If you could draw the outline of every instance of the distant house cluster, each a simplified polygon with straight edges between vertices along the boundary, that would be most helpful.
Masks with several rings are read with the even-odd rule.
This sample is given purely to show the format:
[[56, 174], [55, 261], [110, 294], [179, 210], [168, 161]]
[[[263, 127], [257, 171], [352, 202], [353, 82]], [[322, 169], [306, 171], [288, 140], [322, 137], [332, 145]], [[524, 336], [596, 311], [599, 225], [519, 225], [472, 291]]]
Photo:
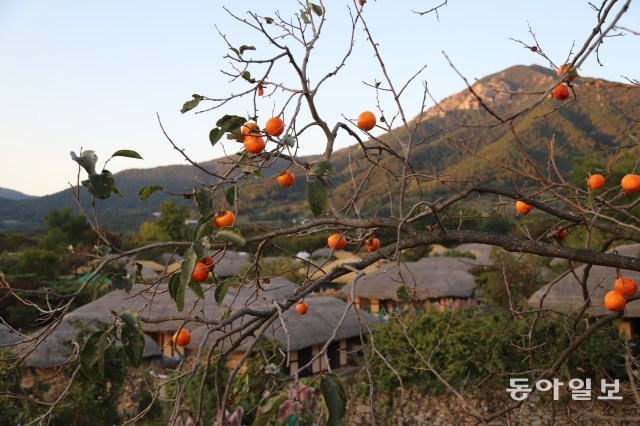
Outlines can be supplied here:
[[[384, 314], [393, 312], [407, 305], [440, 310], [475, 306], [475, 283], [469, 269], [480, 262], [488, 262], [490, 247], [475, 245], [464, 250], [470, 252], [476, 249], [477, 255], [461, 258], [442, 255], [405, 263], [376, 263], [365, 269], [365, 275], [353, 284], [354, 273], [347, 274], [334, 283], [340, 290], [334, 295], [312, 294], [304, 299], [309, 307], [307, 314], [299, 315], [292, 309], [283, 312], [282, 319], [274, 322], [264, 332], [265, 337], [290, 353], [289, 363], [281, 369], [288, 374], [313, 375], [329, 368], [336, 369], [348, 366], [365, 336], [377, 325], [383, 324]], [[165, 276], [180, 269], [180, 256], [168, 254], [159, 262], [130, 259], [118, 259], [120, 267], [132, 273], [137, 269], [150, 284], [135, 284], [130, 293], [117, 289], [65, 315], [62, 321], [26, 359], [26, 365], [38, 369], [52, 368], [65, 364], [73, 353], [73, 342], [80, 340], [78, 335], [114, 321], [114, 313], [127, 309], [136, 310], [140, 315], [146, 342], [144, 354], [145, 365], [149, 368], [175, 368], [180, 360], [201, 348], [225, 349], [235, 346], [240, 335], [233, 333], [246, 318], [228, 324], [224, 329], [213, 331], [211, 326], [174, 319], [189, 316], [204, 320], [218, 319], [223, 312], [235, 312], [248, 306], [253, 309], [270, 310], [296, 292], [298, 286], [282, 277], [249, 281], [242, 288], [231, 287], [220, 304], [213, 302], [213, 283], [206, 291], [206, 300], [199, 299], [191, 290], [185, 293], [185, 312], [179, 312], [169, 294]], [[337, 265], [360, 260], [354, 254], [321, 250], [298, 258], [310, 258], [314, 265], [309, 271], [310, 279], [318, 278]], [[248, 254], [227, 251], [224, 255], [214, 253], [216, 262], [214, 272], [219, 279], [233, 276], [253, 260]], [[186, 347], [176, 347], [171, 337], [181, 328], [190, 329], [192, 340]], [[254, 337], [250, 337], [235, 348], [228, 360], [229, 367], [235, 367]], [[10, 338], [12, 345], [25, 337], [13, 334], [8, 338], [0, 327], [0, 344]], [[29, 347], [27, 342], [16, 346], [22, 349]]]

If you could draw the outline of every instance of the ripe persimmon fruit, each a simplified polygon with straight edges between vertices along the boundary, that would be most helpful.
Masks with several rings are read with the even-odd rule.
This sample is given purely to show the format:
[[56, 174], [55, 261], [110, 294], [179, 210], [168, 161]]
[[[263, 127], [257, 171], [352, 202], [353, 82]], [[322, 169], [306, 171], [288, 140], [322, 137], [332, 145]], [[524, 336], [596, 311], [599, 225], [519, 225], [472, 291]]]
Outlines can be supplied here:
[[235, 220], [235, 216], [233, 212], [229, 211], [222, 211], [214, 216], [214, 225], [218, 228], [229, 226], [233, 226]]
[[178, 347], [179, 346], [184, 346], [188, 345], [191, 341], [191, 337], [190, 332], [186, 329], [183, 328], [178, 332], [173, 335], [172, 339]]
[[209, 273], [209, 269], [207, 265], [201, 262], [197, 262], [194, 270], [192, 274], [192, 278], [197, 282], [201, 282], [205, 281]]
[[636, 294], [638, 289], [637, 283], [632, 279], [628, 277], [621, 277], [615, 280], [614, 286], [614, 290], [626, 297], [632, 296]]
[[258, 86], [257, 91], [257, 95], [259, 96], [263, 96], [264, 94], [264, 88], [262, 86]]
[[604, 187], [605, 182], [605, 178], [600, 174], [594, 174], [590, 176], [588, 181], [589, 189], [592, 191], [598, 190]]
[[633, 174], [627, 174], [622, 178], [621, 183], [622, 189], [627, 192], [635, 193], [636, 192], [640, 192], [640, 176]]
[[576, 69], [574, 68], [570, 68], [570, 63], [569, 65], [568, 63], [561, 66], [557, 69], [557, 76], [559, 77], [566, 72], [567, 72], [566, 82], [567, 81], [572, 81], [576, 78], [578, 77], [578, 73]]
[[252, 122], [246, 122], [241, 128], [241, 135], [246, 136], [250, 134], [259, 134], [260, 130], [256, 123]]
[[282, 171], [276, 178], [277, 183], [281, 186], [284, 187], [290, 187], [294, 185], [295, 181], [295, 175], [290, 171]]
[[562, 101], [568, 99], [570, 95], [570, 93], [567, 85], [563, 83], [554, 88], [552, 92], [553, 96], [556, 100]]
[[270, 136], [279, 136], [283, 133], [285, 129], [283, 120], [279, 117], [273, 117], [268, 120], [265, 125], [265, 133]]
[[204, 256], [200, 261], [206, 265], [208, 269], [208, 270], [212, 270], [215, 265], [215, 263], [214, 259], [210, 256]]
[[529, 213], [533, 208], [533, 206], [529, 205], [526, 203], [522, 201], [517, 201], [515, 205], [517, 212], [523, 215], [525, 215]]
[[299, 302], [296, 306], [296, 310], [298, 314], [303, 315], [307, 313], [308, 309], [308, 305], [304, 302]]
[[604, 301], [604, 307], [611, 311], [620, 311], [624, 310], [626, 303], [624, 296], [617, 291], [613, 290], [605, 294]]
[[373, 252], [377, 251], [380, 245], [380, 243], [379, 239], [375, 237], [371, 237], [365, 241], [365, 245], [367, 249], [369, 252]]
[[368, 111], [364, 111], [358, 116], [357, 125], [361, 130], [368, 131], [374, 128], [376, 124], [376, 117], [372, 112]]
[[250, 153], [254, 154], [258, 154], [264, 151], [266, 145], [264, 140], [261, 136], [250, 134], [244, 137], [243, 143], [246, 150]]
[[337, 233], [330, 235], [327, 240], [328, 246], [330, 248], [336, 250], [340, 250], [344, 248], [347, 243], [347, 241], [345, 237]]

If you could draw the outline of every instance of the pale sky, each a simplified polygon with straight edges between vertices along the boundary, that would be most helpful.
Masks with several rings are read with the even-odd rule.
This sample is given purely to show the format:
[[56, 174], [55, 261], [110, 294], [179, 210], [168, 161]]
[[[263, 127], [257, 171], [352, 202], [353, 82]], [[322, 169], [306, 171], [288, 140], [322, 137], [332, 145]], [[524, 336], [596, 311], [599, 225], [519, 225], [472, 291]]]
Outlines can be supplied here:
[[[232, 45], [255, 45], [257, 50], [244, 55], [262, 59], [274, 52], [256, 32], [230, 18], [221, 7], [225, 5], [243, 17], [247, 9], [271, 17], [277, 9], [284, 18], [300, 10], [297, 1], [175, 1], [153, 0], [85, 2], [66, 0], [0, 0], [0, 186], [40, 196], [66, 189], [68, 181], [75, 181], [76, 165], [70, 160], [69, 150], [94, 149], [102, 161], [117, 149], [138, 150], [145, 160], [115, 159], [108, 166], [114, 172], [128, 168], [142, 168], [185, 163], [164, 138], [155, 118], [159, 112], [168, 133], [195, 159], [203, 161], [223, 156], [222, 146], [211, 147], [207, 135], [219, 117], [228, 113], [244, 115], [252, 111], [252, 100], [244, 97], [222, 109], [203, 114], [179, 113], [181, 106], [194, 93], [214, 97], [245, 90], [249, 84], [243, 81], [231, 83], [219, 70], [230, 68], [222, 58], [228, 51], [215, 26], [227, 35]], [[575, 40], [577, 51], [596, 23], [595, 14], [586, 1], [450, 0], [438, 15], [418, 16], [411, 10], [426, 10], [442, 1], [368, 0], [364, 14], [393, 80], [399, 85], [424, 65], [428, 67], [402, 98], [410, 118], [419, 112], [424, 80], [439, 100], [464, 88], [464, 83], [450, 68], [441, 52], [445, 52], [470, 81], [518, 64], [549, 64], [509, 38], [531, 42], [527, 22], [531, 25], [546, 53], [557, 63], [563, 62]], [[380, 69], [375, 66], [372, 49], [359, 26], [354, 51], [346, 66], [318, 97], [320, 114], [330, 123], [375, 107], [375, 92], [363, 83], [382, 79]], [[601, 67], [592, 55], [579, 71], [584, 75], [622, 81], [622, 76], [640, 80], [640, 36], [628, 35], [608, 39], [600, 51]], [[327, 26], [310, 63], [314, 81], [333, 69], [348, 46], [350, 18], [347, 7], [352, 1], [327, 0]], [[300, 145], [302, 155], [323, 152], [322, 138], [310, 133]], [[620, 24], [640, 32], [640, 6], [635, 1]], [[286, 98], [280, 93], [270, 99], [260, 98], [258, 106], [266, 118], [273, 108], [279, 109]], [[290, 78], [284, 63], [271, 75]], [[338, 147], [348, 146], [353, 142], [346, 136], [338, 140]], [[229, 146], [229, 152], [237, 151], [238, 144]]]

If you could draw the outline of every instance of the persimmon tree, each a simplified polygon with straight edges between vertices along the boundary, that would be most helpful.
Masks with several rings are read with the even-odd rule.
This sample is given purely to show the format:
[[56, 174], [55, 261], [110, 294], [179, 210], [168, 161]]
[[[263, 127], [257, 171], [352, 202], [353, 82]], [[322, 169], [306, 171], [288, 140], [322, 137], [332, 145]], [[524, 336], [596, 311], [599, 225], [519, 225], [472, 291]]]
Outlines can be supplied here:
[[[77, 295], [88, 290], [88, 282], [101, 275], [106, 266], [119, 258], [162, 248], [183, 254], [181, 270], [150, 282], [138, 276], [112, 276], [112, 286], [129, 290], [138, 281], [155, 290], [165, 283], [179, 314], [154, 320], [210, 325], [209, 341], [199, 347], [191, 362], [182, 362], [176, 375], [160, 386], [174, 386], [170, 424], [181, 418], [187, 386], [197, 385], [202, 392], [211, 371], [226, 371], [215, 375], [217, 425], [228, 423], [239, 372], [257, 351], [256, 347], [270, 326], [286, 326], [280, 316], [320, 287], [344, 275], [355, 272], [354, 287], [370, 265], [382, 260], [400, 265], [404, 250], [435, 244], [483, 243], [514, 252], [640, 272], [639, 259], [606, 251], [620, 241], [640, 241], [640, 220], [637, 216], [638, 188], [610, 179], [622, 158], [636, 158], [637, 111], [629, 111], [629, 134], [603, 153], [605, 187], [591, 191], [586, 181], [575, 182], [556, 162], [554, 135], [547, 140], [544, 161], [533, 155], [521, 138], [519, 125], [526, 120], [544, 121], [583, 99], [576, 70], [591, 56], [597, 55], [607, 37], [623, 33], [635, 38], [638, 34], [620, 24], [631, 1], [606, 0], [593, 7], [593, 30], [564, 58], [550, 58], [531, 30], [531, 41], [514, 41], [543, 59], [556, 74], [543, 90], [531, 93], [503, 93], [522, 100], [516, 110], [499, 110], [475, 88], [447, 56], [452, 72], [463, 80], [480, 113], [473, 120], [446, 114], [446, 108], [432, 98], [427, 84], [421, 84], [422, 67], [407, 81], [399, 82], [390, 74], [376, 40], [376, 33], [387, 29], [369, 27], [366, 8], [383, 6], [361, 0], [352, 2], [344, 15], [350, 22], [350, 32], [345, 34], [346, 48], [335, 56], [335, 62], [310, 71], [315, 46], [324, 34], [329, 4], [301, 2], [299, 12], [290, 17], [226, 10], [231, 23], [261, 36], [263, 45], [246, 45], [219, 32], [226, 46], [230, 95], [195, 95], [182, 106], [182, 112], [214, 115], [225, 106], [240, 103], [252, 113], [220, 114], [208, 137], [211, 145], [223, 144], [227, 155], [218, 162], [224, 166], [211, 171], [191, 157], [157, 119], [168, 143], [207, 180], [189, 191], [175, 194], [156, 184], [139, 189], [143, 201], [160, 191], [192, 200], [199, 215], [198, 225], [186, 241], [163, 241], [125, 251], [114, 245], [103, 231], [94, 205], [119, 194], [114, 176], [106, 169], [96, 172], [97, 155], [89, 149], [71, 157], [79, 164], [76, 198], [91, 196], [94, 211], [81, 210], [101, 241], [94, 254], [101, 262], [78, 291], [59, 307], [40, 307], [40, 315], [53, 320], [38, 334], [27, 337], [20, 357], [25, 358], [59, 323]], [[356, 250], [365, 246], [371, 250], [362, 260], [328, 269], [320, 276], [308, 274], [310, 261], [301, 259], [296, 271], [306, 277], [291, 295], [267, 308], [248, 305], [215, 318], [196, 317], [185, 304], [184, 292], [192, 292], [209, 303], [220, 303], [231, 285], [259, 291], [261, 280], [271, 278], [260, 273], [264, 250], [278, 237], [294, 239], [314, 234], [333, 235], [329, 244], [333, 249]], [[451, 135], [449, 141], [461, 161], [471, 157], [485, 164], [490, 173], [475, 174], [471, 171], [442, 175], [413, 161], [416, 153], [444, 131], [452, 135], [461, 128], [479, 131], [502, 128], [515, 155], [511, 160], [495, 159], [470, 142]], [[372, 98], [363, 101], [363, 110], [372, 110], [359, 120], [354, 116], [330, 123], [316, 99], [331, 79], [352, 78], [344, 71], [356, 47], [370, 50], [383, 81], [369, 83]], [[104, 373], [104, 351], [119, 340], [131, 365], [140, 365], [144, 342], [140, 317], [136, 311], [116, 312], [111, 328], [93, 333], [68, 361], [77, 365], [76, 372], [100, 381]], [[251, 200], [244, 197], [255, 179], [267, 179], [284, 191], [295, 182], [306, 187], [307, 220], [292, 226], [255, 223], [243, 230]], [[584, 323], [590, 306], [602, 304], [592, 300], [587, 289], [588, 270], [579, 278], [584, 294], [584, 307], [568, 316], [574, 327], [567, 345], [551, 363], [533, 372], [537, 380], [552, 378], [569, 358], [591, 336], [624, 315], [619, 311]], [[228, 280], [206, 284], [192, 278], [197, 263], [213, 249], [223, 254], [246, 245], [256, 246], [250, 272]], [[456, 386], [447, 382], [436, 365], [414, 346], [409, 332], [399, 333], [418, 355], [421, 371], [438, 379], [446, 391], [459, 399], [465, 416], [483, 424], [518, 408], [523, 402], [515, 402], [489, 414], [481, 413]], [[263, 424], [277, 417], [277, 407], [288, 401], [286, 383], [300, 380], [298, 374], [273, 382], [257, 399], [253, 414]], [[318, 380], [331, 425], [344, 414], [346, 401], [340, 378], [326, 372]], [[464, 209], [481, 200], [488, 209], [482, 220], [506, 216], [517, 225], [512, 233], [467, 227]], [[299, 147], [311, 129], [319, 129], [325, 149], [313, 162], [299, 154]], [[340, 135], [353, 140], [346, 174], [335, 168], [335, 142]], [[362, 342], [366, 372], [372, 358], [386, 359], [375, 347], [375, 334], [363, 331]], [[511, 307], [510, 322], [528, 318], [534, 324], [549, 312], [539, 309], [524, 311]], [[426, 108], [430, 99], [441, 112], [442, 128], [428, 131]], [[553, 225], [537, 232], [519, 219], [531, 211]], [[422, 105], [411, 109], [403, 103], [403, 93], [418, 86], [423, 92]], [[245, 348], [239, 364], [228, 372], [224, 360], [241, 346]], [[362, 200], [373, 191], [386, 191], [375, 195], [384, 208], [366, 209]], [[203, 418], [202, 400], [190, 408], [196, 423], [211, 423], [213, 419]], [[638, 81], [614, 84], [628, 96], [637, 96]], [[582, 248], [562, 243], [568, 232], [582, 235]], [[375, 381], [369, 373], [369, 399], [374, 423]], [[237, 220], [218, 227], [213, 224], [229, 210]], [[288, 68], [294, 78], [281, 80], [274, 70], [276, 66]], [[55, 404], [45, 404], [43, 414], [34, 421], [45, 421], [55, 409]], [[417, 12], [427, 19], [447, 4]], [[288, 347], [271, 352], [287, 362]], [[113, 156], [140, 157], [135, 151], [123, 150]], [[363, 32], [367, 44], [355, 46], [356, 36]], [[404, 326], [402, 309], [391, 318]], [[327, 356], [328, 341], [314, 359]], [[232, 345], [222, 347], [222, 339], [231, 339]], [[393, 363], [384, 361], [390, 371], [395, 371]], [[625, 174], [635, 174], [635, 163]], [[640, 298], [632, 294], [626, 303]], [[351, 301], [346, 309], [357, 309]], [[405, 288], [413, 287], [409, 277]], [[29, 299], [15, 292], [27, 304]], [[598, 90], [611, 90], [604, 84]]]

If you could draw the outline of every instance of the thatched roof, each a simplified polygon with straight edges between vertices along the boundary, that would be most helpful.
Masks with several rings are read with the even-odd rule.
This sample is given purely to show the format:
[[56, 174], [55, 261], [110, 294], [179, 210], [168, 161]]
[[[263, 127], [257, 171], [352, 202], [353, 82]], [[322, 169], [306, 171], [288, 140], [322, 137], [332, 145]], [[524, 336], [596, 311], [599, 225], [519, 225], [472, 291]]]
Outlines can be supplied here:
[[[311, 262], [315, 265], [310, 267], [310, 272], [309, 279], [314, 280], [318, 279], [325, 275], [329, 271], [338, 266], [348, 263], [354, 263], [362, 260], [359, 256], [351, 254], [348, 256], [343, 256], [333, 260], [327, 260], [323, 263], [317, 261]], [[335, 282], [345, 284], [352, 280], [357, 274], [350, 272], [333, 280]], [[377, 262], [363, 269], [367, 273], [374, 271], [381, 265]]]
[[22, 336], [8, 327], [4, 324], [0, 322], [0, 350], [6, 347], [11, 346], [22, 340]]
[[450, 250], [461, 252], [467, 252], [475, 255], [475, 259], [467, 258], [464, 259], [464, 262], [473, 265], [491, 265], [491, 257], [493, 246], [484, 244], [472, 243], [466, 243], [458, 246]]
[[213, 271], [217, 277], [225, 278], [237, 274], [242, 268], [244, 266], [250, 263], [253, 259], [246, 253], [240, 253], [233, 251], [226, 251], [223, 255], [223, 253], [214, 254], [217, 252], [211, 252], [211, 255], [216, 262]]
[[[430, 299], [448, 297], [469, 298], [473, 297], [475, 286], [474, 276], [467, 272], [468, 266], [463, 262], [470, 259], [447, 257], [427, 257], [415, 262], [404, 263], [399, 267], [394, 263], [385, 264], [376, 270], [362, 277], [356, 284], [355, 295], [362, 298], [398, 301], [397, 291], [404, 283], [411, 292], [415, 291], [415, 296], [419, 299]], [[352, 293], [352, 283], [343, 287], [341, 293], [348, 296]]]
[[[30, 367], [45, 368], [50, 368], [62, 365], [68, 361], [73, 351], [73, 342], [77, 342], [82, 346], [82, 342], [78, 342], [78, 336], [80, 331], [75, 322], [65, 317], [62, 322], [45, 339], [25, 360], [25, 365]], [[155, 357], [161, 355], [161, 350], [154, 340], [145, 333], [145, 347], [143, 353], [143, 358]], [[83, 327], [95, 328], [99, 325], [100, 321], [87, 321], [82, 323]], [[22, 347], [24, 348], [29, 347], [29, 342]]]
[[[297, 350], [325, 343], [339, 322], [348, 306], [343, 300], [333, 297], [310, 297], [305, 300], [309, 308], [305, 315], [299, 315], [293, 308], [283, 312], [283, 317], [289, 336], [289, 349]], [[356, 312], [355, 307], [350, 307], [342, 324], [336, 333], [335, 340], [340, 340], [359, 336], [361, 332], [367, 335], [370, 325], [379, 321], [374, 317], [363, 311]], [[283, 348], [287, 348], [287, 334], [281, 324], [280, 320], [276, 320], [265, 332], [266, 338], [274, 340]], [[209, 326], [201, 326], [194, 329], [191, 334], [192, 340], [189, 346], [194, 349], [199, 347], [209, 330]], [[223, 348], [229, 347], [239, 336], [235, 335], [230, 338], [226, 338], [222, 343]], [[209, 346], [215, 342], [216, 336], [220, 336], [222, 332], [217, 332], [210, 335], [205, 346]], [[246, 350], [252, 339], [248, 338], [238, 347], [238, 351]], [[240, 326], [239, 320], [224, 331], [233, 329]]]
[[[573, 274], [568, 274], [554, 284], [549, 283], [534, 293], [528, 300], [530, 306], [538, 308], [543, 297], [544, 297], [542, 308], [568, 312], [579, 308], [585, 303], [579, 282]], [[615, 268], [594, 265], [591, 269], [587, 285], [593, 307], [589, 311], [594, 315], [603, 315], [609, 312], [602, 307], [605, 293], [612, 289], [618, 273]], [[615, 247], [615, 250], [621, 255], [637, 257], [640, 251], [640, 244], [632, 244]], [[635, 301], [627, 304], [624, 317], [640, 317], [640, 301]], [[640, 272], [624, 270], [620, 270], [620, 275], [632, 278], [640, 284]], [[575, 268], [576, 276], [582, 277], [585, 265]]]

